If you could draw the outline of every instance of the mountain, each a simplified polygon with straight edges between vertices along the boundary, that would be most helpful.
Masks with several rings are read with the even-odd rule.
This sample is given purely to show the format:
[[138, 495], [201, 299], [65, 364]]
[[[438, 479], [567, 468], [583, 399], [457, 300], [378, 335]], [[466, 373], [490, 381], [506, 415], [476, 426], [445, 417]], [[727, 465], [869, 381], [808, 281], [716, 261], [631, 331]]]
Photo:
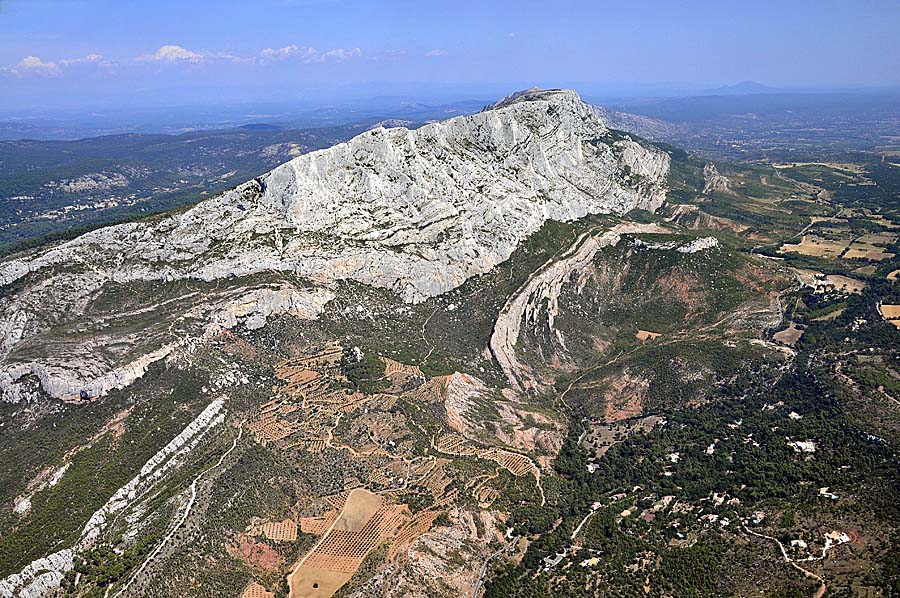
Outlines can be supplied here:
[[612, 128], [628, 132], [652, 141], [670, 141], [687, 132], [684, 125], [633, 113], [622, 112], [601, 106], [594, 106], [595, 112]]
[[[206, 313], [193, 323], [193, 335], [229, 327], [239, 318], [255, 322], [274, 312], [304, 313], [314, 318], [334, 296], [333, 285], [339, 280], [352, 280], [394, 291], [408, 302], [418, 302], [452, 289], [499, 264], [547, 220], [568, 221], [599, 213], [623, 214], [634, 209], [656, 210], [664, 201], [668, 156], [627, 138], [615, 139], [597, 115], [571, 91], [531, 92], [480, 113], [410, 130], [401, 128], [371, 130], [335, 147], [302, 155], [264, 175], [178, 215], [102, 229], [50, 249], [37, 251], [0, 264], [0, 285], [19, 288], [5, 300], [1, 384], [6, 400], [20, 400], [24, 387], [18, 382], [30, 374], [39, 377], [44, 391], [57, 398], [97, 397], [129, 383], [155, 361], [166, 357], [184, 337], [166, 331], [168, 318], [160, 318], [123, 352], [114, 350], [124, 339], [105, 330], [74, 340], [63, 331], [97, 322], [91, 299], [110, 287], [195, 281], [211, 289], [228, 280], [228, 295], [191, 303], [184, 313]], [[300, 285], [241, 289], [240, 281], [271, 272], [289, 272], [303, 281]], [[29, 348], [38, 345], [49, 348], [38, 360]], [[56, 289], [55, 306], [47, 305], [47, 289]], [[259, 304], [247, 314], [242, 306], [251, 300]]]
[[301, 130], [248, 129], [244, 128], [186, 133], [178, 135], [148, 134], [113, 135], [70, 141], [0, 141], [0, 252], [4, 253], [45, 243], [47, 235], [74, 237], [74, 232], [188, 205], [221, 192], [262, 173], [303, 152], [324, 148], [348, 139], [365, 130], [370, 122], [349, 125]]
[[308, 152], [194, 206], [95, 230], [67, 242], [36, 248], [0, 259], [0, 597], [422, 597], [758, 595], [889, 594], [900, 574], [897, 558], [900, 426], [897, 342], [898, 173], [887, 163], [717, 163], [616, 130], [570, 90], [519, 91], [472, 114], [407, 130], [391, 120], [335, 146]]

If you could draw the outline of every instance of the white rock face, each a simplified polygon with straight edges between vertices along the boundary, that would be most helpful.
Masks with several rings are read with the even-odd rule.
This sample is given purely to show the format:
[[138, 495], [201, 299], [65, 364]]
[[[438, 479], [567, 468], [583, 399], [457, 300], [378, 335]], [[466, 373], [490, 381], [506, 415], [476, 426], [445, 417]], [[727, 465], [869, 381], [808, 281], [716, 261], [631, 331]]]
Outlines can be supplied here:
[[699, 237], [687, 242], [673, 241], [658, 243], [649, 243], [638, 240], [634, 241], [636, 246], [652, 250], [674, 250], [683, 254], [691, 254], [696, 253], [714, 248], [719, 245], [718, 239], [714, 237], [709, 236], [707, 237]]
[[519, 338], [522, 324], [537, 326], [543, 309], [547, 309], [547, 321], [551, 332], [555, 333], [564, 347], [564, 340], [554, 328], [555, 318], [558, 314], [558, 301], [563, 285], [569, 281], [573, 274], [587, 267], [602, 248], [618, 244], [622, 234], [666, 232], [657, 225], [633, 224], [623, 224], [597, 236], [583, 235], [558, 259], [554, 259], [532, 275], [519, 291], [511, 297], [498, 316], [489, 344], [489, 348], [505, 374], [510, 385], [514, 390], [534, 389], [538, 386], [525, 365], [519, 361], [515, 348]]
[[216, 313], [207, 329], [207, 334], [212, 335], [235, 327], [242, 323], [249, 330], [261, 329], [266, 323], [268, 317], [278, 314], [290, 314], [303, 319], [314, 319], [321, 313], [325, 305], [336, 296], [326, 289], [316, 289], [305, 292], [286, 286], [276, 289], [255, 289]]
[[23, 569], [20, 573], [11, 575], [0, 581], [0, 598], [41, 598], [49, 595], [57, 589], [66, 572], [74, 567], [74, 552], [68, 548], [39, 559], [35, 560]]
[[726, 176], [720, 174], [713, 163], [705, 163], [703, 172], [705, 181], [704, 186], [703, 193], [706, 194], [714, 192], [718, 192], [725, 193], [730, 191], [729, 180]]
[[164, 476], [182, 464], [184, 459], [212, 429], [223, 423], [226, 412], [224, 398], [218, 398], [210, 403], [189, 425], [151, 458], [134, 478], [114, 493], [106, 503], [92, 515], [86, 524], [77, 543], [73, 546], [32, 562], [20, 572], [0, 580], [0, 598], [37, 598], [49, 596], [58, 589], [65, 574], [74, 567], [75, 556], [89, 550], [106, 529], [111, 517], [121, 514], [137, 506]]
[[[52, 265], [90, 259], [98, 274], [120, 282], [194, 277], [206, 280], [276, 268], [329, 278], [351, 278], [396, 290], [413, 302], [453, 288], [472, 274], [482, 273], [507, 257], [518, 243], [548, 219], [567, 221], [593, 213], [623, 213], [635, 208], [656, 209], [664, 199], [668, 156], [630, 141], [604, 144], [605, 125], [573, 91], [533, 92], [497, 108], [416, 129], [374, 129], [338, 146], [297, 157], [263, 176], [258, 184], [254, 181], [153, 226], [128, 224], [97, 230], [31, 259], [0, 264], [0, 284], [6, 285], [26, 273]], [[309, 237], [293, 238], [302, 232], [315, 233], [354, 244], [329, 250], [328, 243], [309, 244]], [[637, 189], [623, 182], [625, 168], [648, 179]], [[404, 248], [410, 244], [429, 249], [423, 256]], [[275, 241], [276, 230], [288, 241], [280, 251]], [[271, 235], [267, 242], [250, 243], [250, 236]], [[216, 242], [228, 243], [215, 252]]]
[[[231, 280], [267, 272], [291, 272], [322, 288], [346, 279], [396, 291], [407, 302], [419, 302], [455, 288], [472, 276], [485, 273], [503, 261], [547, 220], [569, 221], [597, 213], [622, 214], [637, 208], [654, 211], [664, 202], [669, 156], [628, 139], [614, 140], [600, 117], [573, 92], [528, 90], [477, 114], [428, 125], [415, 130], [375, 128], [337, 146], [297, 157], [259, 178], [180, 214], [151, 223], [130, 223], [97, 230], [54, 248], [0, 263], [0, 287], [21, 280], [22, 289], [0, 301], [0, 387], [8, 401], [22, 395], [17, 379], [34, 372], [53, 396], [71, 391], [64, 379], [94, 389], [121, 387], [146, 367], [139, 361], [104, 363], [90, 376], [52, 373], [48, 363], [17, 357], [17, 347], [49, 329], [86, 316], [93, 295], [109, 283]], [[274, 313], [300, 312], [315, 318], [329, 295], [287, 290], [256, 296], [210, 316], [204, 326], [211, 330], [239, 322], [253, 329]], [[173, 339], [167, 338], [148, 352], [158, 356]], [[54, 369], [66, 370], [67, 360], [53, 364]], [[246, 305], [259, 306], [254, 316]], [[115, 369], [128, 368], [126, 376]]]

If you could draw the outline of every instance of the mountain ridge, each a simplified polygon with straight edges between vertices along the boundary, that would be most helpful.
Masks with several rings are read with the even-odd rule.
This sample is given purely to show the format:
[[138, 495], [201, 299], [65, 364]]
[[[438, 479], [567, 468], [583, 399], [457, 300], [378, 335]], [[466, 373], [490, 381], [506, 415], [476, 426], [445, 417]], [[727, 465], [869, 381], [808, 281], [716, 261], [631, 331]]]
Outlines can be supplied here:
[[[7, 400], [19, 400], [23, 391], [19, 381], [30, 374], [39, 377], [43, 391], [58, 398], [96, 397], [129, 384], [153, 362], [168, 356], [188, 339], [245, 323], [259, 327], [270, 314], [291, 313], [314, 319], [334, 296], [331, 286], [345, 279], [393, 291], [412, 304], [448, 291], [505, 261], [519, 244], [548, 220], [571, 221], [592, 214], [624, 214], [636, 208], [655, 212], [665, 200], [669, 155], [624, 136], [616, 135], [574, 91], [528, 91], [487, 110], [414, 129], [377, 127], [336, 146], [296, 157], [268, 173], [181, 213], [150, 223], [130, 223], [97, 230], [58, 246], [0, 262], [0, 287], [19, 286], [5, 306], [0, 337], [0, 388]], [[138, 341], [148, 343], [141, 351], [113, 349], [120, 339], [106, 331], [86, 332], [93, 343], [88, 351], [61, 333], [91, 316], [93, 298], [103, 290], [134, 284], [174, 285], [181, 280], [215, 284], [217, 290], [193, 296], [186, 309], [193, 322], [178, 336], [167, 330], [146, 330]], [[242, 286], [239, 281], [268, 272], [290, 273], [302, 283]], [[40, 342], [55, 348], [35, 359], [32, 347]], [[232, 282], [226, 291], [218, 290], [223, 280]]]

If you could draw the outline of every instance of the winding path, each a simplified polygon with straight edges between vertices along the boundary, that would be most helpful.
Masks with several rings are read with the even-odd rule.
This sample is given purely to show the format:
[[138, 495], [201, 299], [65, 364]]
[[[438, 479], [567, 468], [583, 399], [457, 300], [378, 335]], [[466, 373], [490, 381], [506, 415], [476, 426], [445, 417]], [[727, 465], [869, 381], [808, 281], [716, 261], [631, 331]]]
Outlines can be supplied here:
[[[783, 544], [776, 538], [753, 531], [742, 525], [744, 531], [752, 535], [773, 541], [777, 544], [786, 563], [790, 564], [794, 568], [801, 572], [808, 578], [813, 579], [819, 582], [820, 586], [813, 598], [822, 598], [825, 594], [827, 590], [827, 586], [824, 578], [798, 565], [794, 560], [790, 558]], [[808, 561], [825, 559], [826, 548], [823, 552], [822, 557], [805, 559]]]
[[130, 586], [143, 572], [146, 568], [158, 555], [185, 522], [189, 516], [194, 505], [197, 495], [197, 484], [203, 476], [212, 470], [220, 466], [228, 456], [236, 447], [242, 436], [244, 422], [239, 423], [238, 434], [234, 440], [232, 445], [226, 452], [222, 454], [217, 462], [213, 465], [199, 473], [194, 479], [190, 486], [191, 494], [190, 498], [182, 515], [175, 525], [126, 583], [112, 597], [117, 598], [125, 592]]
[[472, 598], [478, 598], [482, 583], [487, 571], [488, 566], [491, 560], [510, 550], [518, 543], [520, 536], [514, 536], [509, 542], [496, 552], [489, 556], [485, 561], [481, 569], [479, 577], [473, 589]]

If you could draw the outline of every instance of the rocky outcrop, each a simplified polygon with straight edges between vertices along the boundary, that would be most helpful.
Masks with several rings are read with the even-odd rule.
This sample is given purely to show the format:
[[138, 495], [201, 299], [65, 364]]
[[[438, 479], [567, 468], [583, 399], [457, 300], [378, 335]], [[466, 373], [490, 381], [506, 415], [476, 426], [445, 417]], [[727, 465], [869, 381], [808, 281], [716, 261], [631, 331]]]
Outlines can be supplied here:
[[334, 293], [324, 289], [315, 289], [304, 291], [285, 286], [275, 289], [255, 289], [229, 304], [214, 315], [206, 333], [212, 335], [234, 328], [241, 324], [249, 330], [261, 329], [266, 323], [268, 318], [274, 315], [289, 314], [302, 319], [315, 319], [322, 311], [325, 305], [335, 297]]
[[[214, 293], [200, 298], [181, 314], [177, 314], [180, 326], [189, 328], [188, 334], [177, 334], [171, 330], [173, 323], [161, 318], [153, 322], [152, 328], [143, 323], [142, 335], [118, 336], [103, 334], [95, 338], [89, 348], [64, 344], [46, 344], [42, 360], [23, 360], [17, 363], [9, 359], [0, 373], [0, 393], [7, 401], [16, 402], [29, 396], [24, 380], [29, 376], [37, 379], [41, 389], [52, 397], [70, 401], [102, 397], [112, 390], [125, 388], [145, 374], [151, 365], [167, 358], [183, 348], [192, 346], [195, 341], [240, 326], [253, 330], [264, 326], [268, 318], [282, 314], [289, 314], [302, 319], [315, 319], [334, 296], [331, 291], [321, 288], [300, 289], [284, 284], [271, 287], [252, 288], [238, 294], [221, 297]], [[107, 345], [120, 345], [131, 342], [135, 349], [147, 346], [134, 358], [115, 361], [109, 357], [110, 351], [104, 350]], [[142, 316], [154, 313], [161, 304], [155, 303], [119, 318], [124, 320], [130, 315]], [[142, 336], [151, 337], [150, 346]]]
[[715, 192], [726, 193], [730, 191], [729, 184], [729, 179], [725, 176], [720, 174], [713, 163], [709, 162], [704, 165], [703, 173], [704, 175], [704, 186], [703, 193], [707, 194]]
[[74, 552], [69, 549], [64, 549], [48, 556], [34, 561], [24, 568], [20, 573], [14, 574], [0, 581], [0, 598], [41, 598], [49, 595], [57, 589], [66, 572], [74, 568]]
[[502, 309], [494, 326], [489, 345], [491, 352], [506, 376], [511, 387], [517, 390], [536, 389], [539, 385], [527, 368], [516, 356], [516, 345], [519, 339], [522, 325], [537, 326], [541, 320], [541, 314], [546, 312], [546, 320], [550, 332], [555, 335], [564, 348], [565, 342], [560, 332], [554, 328], [554, 321], [559, 312], [559, 299], [563, 285], [567, 283], [572, 275], [590, 265], [598, 251], [606, 247], [618, 244], [623, 234], [638, 233], [668, 232], [657, 225], [623, 224], [601, 234], [585, 233], [561, 256], [552, 260], [530, 277], [519, 291], [515, 293]]
[[651, 141], [669, 141], [689, 133], [689, 127], [682, 124], [678, 124], [633, 113], [626, 113], [599, 106], [594, 106], [595, 111], [611, 128], [631, 133]]
[[[476, 442], [500, 443], [513, 449], [528, 452], [534, 451], [554, 455], [561, 449], [565, 431], [563, 425], [527, 404], [517, 400], [516, 396], [507, 390], [501, 394], [491, 390], [480, 380], [473, 376], [456, 372], [443, 380], [441, 385], [447, 424], [461, 435]], [[486, 417], [491, 411], [496, 412], [496, 416]]]
[[75, 557], [91, 548], [106, 529], [111, 518], [120, 514], [137, 505], [169, 473], [182, 464], [186, 457], [212, 429], [223, 423], [225, 417], [224, 398], [218, 398], [212, 402], [181, 432], [151, 458], [134, 478], [114, 493], [106, 503], [90, 517], [75, 545], [32, 562], [19, 573], [11, 575], [0, 581], [0, 598], [38, 598], [52, 595], [59, 587], [64, 575], [74, 567]]
[[699, 206], [688, 204], [669, 204], [666, 209], [669, 215], [667, 219], [684, 227], [693, 230], [701, 230], [706, 229], [710, 230], [735, 232], [739, 233], [745, 231], [748, 227], [727, 218], [715, 216], [709, 214], [701, 210]]
[[102, 396], [115, 389], [125, 388], [137, 379], [143, 376], [151, 364], [168, 356], [178, 347], [180, 343], [171, 343], [145, 354], [132, 361], [107, 371], [96, 363], [76, 363], [56, 365], [49, 365], [36, 362], [16, 364], [0, 372], [0, 391], [7, 400], [15, 402], [22, 398], [22, 390], [18, 381], [27, 375], [33, 375], [39, 379], [42, 389], [52, 397], [70, 400], [79, 400], [84, 390], [84, 398], [96, 398]]
[[[17, 397], [16, 381], [28, 372], [36, 375], [53, 396], [72, 390], [66, 378], [100, 392], [126, 384], [147, 365], [140, 358], [95, 362], [103, 371], [89, 377], [50, 371], [65, 367], [65, 359], [53, 364], [17, 355], [17, 347], [55, 327], [59, 329], [90, 315], [91, 299], [106, 286], [195, 280], [211, 283], [238, 281], [271, 272], [289, 273], [307, 282], [311, 289], [255, 292], [210, 317], [203, 326], [213, 331], [240, 323], [254, 329], [273, 313], [318, 314], [336, 280], [351, 280], [392, 290], [409, 302], [418, 302], [450, 290], [500, 264], [547, 220], [568, 221], [599, 213], [623, 214], [636, 208], [654, 211], [664, 202], [669, 155], [627, 138], [610, 136], [605, 124], [574, 92], [530, 90], [513, 96], [479, 113], [417, 128], [375, 128], [337, 146], [297, 157], [266, 174], [176, 216], [103, 228], [58, 246], [0, 263], [0, 286], [19, 285], [0, 302], [1, 384], [7, 399]], [[174, 339], [168, 338], [144, 352], [158, 357]]]

